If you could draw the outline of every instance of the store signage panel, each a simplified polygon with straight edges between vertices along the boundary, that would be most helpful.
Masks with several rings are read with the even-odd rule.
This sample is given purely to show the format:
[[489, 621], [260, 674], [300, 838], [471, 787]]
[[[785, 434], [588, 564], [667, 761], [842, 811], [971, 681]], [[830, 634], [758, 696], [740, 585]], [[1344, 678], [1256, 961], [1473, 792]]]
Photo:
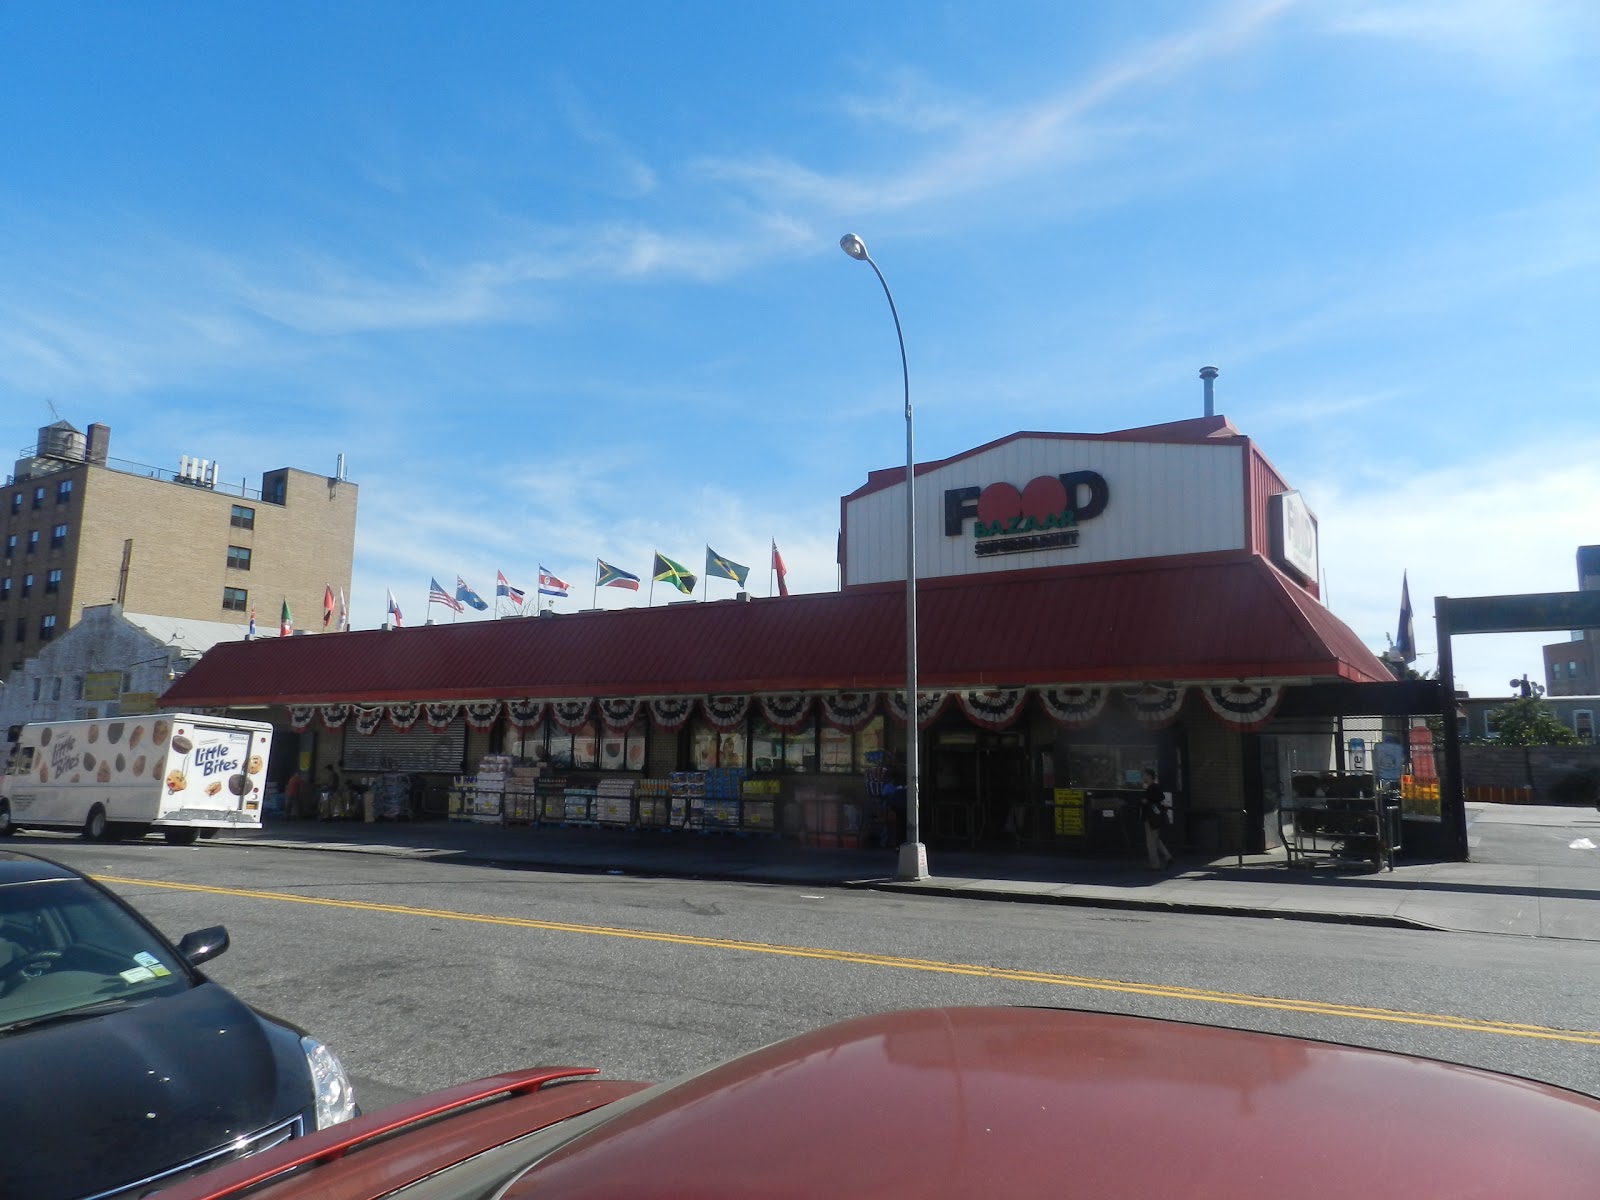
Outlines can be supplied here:
[[122, 673], [118, 671], [87, 672], [84, 677], [82, 700], [90, 702], [100, 702], [116, 700], [121, 692]]
[[948, 489], [944, 493], [945, 536], [962, 537], [968, 520], [972, 521], [973, 550], [978, 557], [1040, 550], [1078, 547], [1079, 523], [1104, 513], [1110, 498], [1109, 484], [1097, 471], [1081, 470], [1037, 477], [1021, 488], [1005, 481]]
[[1318, 520], [1310, 511], [1299, 492], [1288, 491], [1271, 496], [1269, 503], [1270, 526], [1273, 557], [1279, 564], [1307, 581], [1316, 581], [1319, 571]]

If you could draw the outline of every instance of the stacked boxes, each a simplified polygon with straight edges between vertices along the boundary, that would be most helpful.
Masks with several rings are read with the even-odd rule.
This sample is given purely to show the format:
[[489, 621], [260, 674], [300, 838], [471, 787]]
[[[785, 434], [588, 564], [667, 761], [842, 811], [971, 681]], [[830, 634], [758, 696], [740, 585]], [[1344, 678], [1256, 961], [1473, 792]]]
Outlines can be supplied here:
[[780, 781], [776, 778], [763, 780], [744, 780], [741, 789], [743, 803], [742, 828], [766, 832], [775, 831], [777, 798], [780, 793]]
[[472, 819], [487, 823], [498, 823], [502, 818], [502, 802], [513, 760], [510, 756], [490, 754], [481, 759], [473, 788]]
[[635, 798], [637, 806], [637, 823], [643, 827], [665, 827], [670, 821], [670, 784], [668, 779], [647, 779], [640, 779], [635, 786]]
[[601, 781], [596, 788], [594, 815], [598, 822], [605, 825], [632, 825], [634, 820], [634, 784], [632, 780], [623, 778], [609, 778]]
[[522, 824], [538, 822], [540, 815], [536, 790], [542, 768], [537, 764], [514, 765], [508, 774], [503, 804], [503, 814], [505, 822]]
[[594, 802], [597, 794], [594, 788], [569, 785], [565, 790], [563, 796], [564, 820], [566, 824], [583, 823], [591, 823], [594, 819]]
[[673, 826], [685, 828], [703, 828], [706, 793], [706, 774], [699, 772], [674, 772], [668, 777], [671, 806], [670, 822]]
[[552, 776], [543, 776], [535, 783], [535, 793], [537, 808], [537, 819], [542, 823], [562, 823], [565, 819], [565, 793], [568, 783], [566, 777]]

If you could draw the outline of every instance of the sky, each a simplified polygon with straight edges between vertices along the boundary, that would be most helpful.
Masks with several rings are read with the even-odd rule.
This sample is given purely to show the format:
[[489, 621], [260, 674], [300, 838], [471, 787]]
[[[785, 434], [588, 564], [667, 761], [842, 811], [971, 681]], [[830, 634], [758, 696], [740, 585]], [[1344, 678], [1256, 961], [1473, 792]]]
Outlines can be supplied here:
[[[361, 495], [350, 611], [357, 629], [381, 625], [389, 588], [415, 625], [432, 576], [492, 595], [497, 570], [531, 593], [539, 565], [575, 585], [559, 608], [590, 607], [596, 557], [644, 576], [657, 550], [698, 571], [707, 548], [752, 568], [749, 590], [766, 596], [774, 539], [797, 592], [835, 588], [839, 498], [905, 457], [902, 381], [893, 323], [871, 269], [841, 254], [839, 236], [858, 232], [889, 282], [904, 330], [919, 460], [939, 459], [1021, 430], [1100, 432], [1201, 415], [1200, 366], [1217, 365], [1217, 410], [1257, 444], [1319, 517], [1326, 602], [1376, 652], [1395, 634], [1403, 573], [1417, 612], [1418, 669], [1434, 668], [1433, 597], [1572, 590], [1577, 546], [1600, 541], [1600, 8], [1587, 0], [1320, 0], [1316, 3], [1050, 2], [428, 4], [382, 3], [235, 5], [86, 3], [0, 6], [0, 429], [17, 456], [52, 419], [112, 427], [112, 458], [176, 469], [180, 453], [217, 460], [227, 482], [286, 465], [331, 475], [340, 454]], [[1509, 697], [1508, 679], [1543, 674], [1539, 646], [1561, 633], [1458, 639], [1457, 686]], [[636, 604], [640, 596], [607, 588], [598, 606]]]

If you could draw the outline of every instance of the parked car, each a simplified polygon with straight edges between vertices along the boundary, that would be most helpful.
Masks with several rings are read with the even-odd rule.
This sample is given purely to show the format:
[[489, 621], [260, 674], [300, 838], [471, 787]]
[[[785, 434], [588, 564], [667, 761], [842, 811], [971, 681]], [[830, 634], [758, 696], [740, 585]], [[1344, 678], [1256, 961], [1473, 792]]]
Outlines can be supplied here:
[[683, 1080], [655, 1087], [595, 1080], [591, 1069], [558, 1067], [496, 1076], [388, 1108], [181, 1185], [161, 1200], [463, 1200], [470, 1198], [749, 1198], [1160, 1197], [1315, 1200], [1322, 1197], [1592, 1197], [1600, 1180], [1600, 1101], [1558, 1088], [1425, 1059], [1301, 1039], [1138, 1017], [1045, 1009], [959, 1008], [895, 1012], [851, 1020], [769, 1046]]
[[133, 1200], [199, 1172], [352, 1118], [358, 1114], [349, 1080], [334, 1053], [303, 1030], [255, 1011], [196, 969], [229, 948], [227, 932], [221, 925], [188, 934], [174, 946], [115, 895], [78, 872], [35, 855], [0, 850], [0, 1195], [20, 1200]]

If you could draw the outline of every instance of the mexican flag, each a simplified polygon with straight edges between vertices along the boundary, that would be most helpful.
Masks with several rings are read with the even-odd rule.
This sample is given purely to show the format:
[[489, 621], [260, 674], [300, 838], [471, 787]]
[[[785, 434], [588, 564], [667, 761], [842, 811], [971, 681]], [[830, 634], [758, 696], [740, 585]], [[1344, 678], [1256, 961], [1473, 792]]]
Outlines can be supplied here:
[[280, 637], [292, 636], [293, 631], [293, 621], [286, 598], [282, 606], [280, 622]]

